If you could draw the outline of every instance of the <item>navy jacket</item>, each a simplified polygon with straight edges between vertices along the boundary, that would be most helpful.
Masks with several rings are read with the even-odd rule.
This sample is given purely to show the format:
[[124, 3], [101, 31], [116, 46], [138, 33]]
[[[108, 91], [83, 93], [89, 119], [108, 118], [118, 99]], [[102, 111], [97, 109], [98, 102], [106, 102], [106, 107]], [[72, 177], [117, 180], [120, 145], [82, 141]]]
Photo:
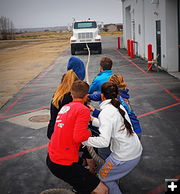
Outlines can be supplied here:
[[53, 132], [54, 132], [54, 128], [56, 120], [58, 113], [62, 107], [63, 106], [66, 104], [69, 104], [67, 103], [72, 102], [73, 99], [70, 92], [66, 94], [65, 94], [63, 99], [61, 103], [59, 101], [59, 108], [56, 108], [52, 103], [51, 101], [50, 114], [50, 120], [48, 126], [47, 133], [47, 137], [50, 139]]

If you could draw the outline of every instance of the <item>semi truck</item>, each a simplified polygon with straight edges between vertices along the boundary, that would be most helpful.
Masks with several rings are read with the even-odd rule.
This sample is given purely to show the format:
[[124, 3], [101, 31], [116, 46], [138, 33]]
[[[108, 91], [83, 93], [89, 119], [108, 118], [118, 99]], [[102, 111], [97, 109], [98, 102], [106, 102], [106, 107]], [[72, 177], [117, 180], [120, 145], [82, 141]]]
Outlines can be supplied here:
[[96, 21], [94, 20], [84, 20], [82, 21], [74, 21], [72, 27], [73, 34], [70, 39], [71, 49], [71, 54], [74, 55], [76, 51], [81, 51], [87, 49], [87, 44], [90, 50], [94, 50], [98, 52], [100, 55], [102, 52], [102, 46], [101, 37], [99, 34], [99, 29]]

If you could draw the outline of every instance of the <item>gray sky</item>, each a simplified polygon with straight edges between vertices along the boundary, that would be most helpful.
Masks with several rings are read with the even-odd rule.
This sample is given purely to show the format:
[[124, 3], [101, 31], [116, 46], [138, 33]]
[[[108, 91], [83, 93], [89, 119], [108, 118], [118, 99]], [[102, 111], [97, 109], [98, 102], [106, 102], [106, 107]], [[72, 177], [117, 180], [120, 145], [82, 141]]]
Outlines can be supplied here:
[[14, 24], [16, 28], [20, 28], [43, 27], [48, 27], [61, 26], [71, 24], [74, 18], [77, 20], [82, 20], [90, 18], [99, 21], [97, 22], [112, 23], [122, 23], [122, 15], [121, 0], [0, 0], [0, 16], [5, 16], [9, 18]]

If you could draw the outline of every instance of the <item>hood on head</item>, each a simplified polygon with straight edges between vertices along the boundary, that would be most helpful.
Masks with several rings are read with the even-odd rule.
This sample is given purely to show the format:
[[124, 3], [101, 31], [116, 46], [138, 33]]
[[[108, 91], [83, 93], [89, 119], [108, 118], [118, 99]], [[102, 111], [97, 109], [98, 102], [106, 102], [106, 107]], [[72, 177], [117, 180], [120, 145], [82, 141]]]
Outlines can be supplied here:
[[77, 57], [72, 56], [69, 60], [67, 66], [67, 70], [71, 70], [72, 69], [76, 74], [80, 80], [84, 80], [85, 76], [85, 66], [82, 60]]

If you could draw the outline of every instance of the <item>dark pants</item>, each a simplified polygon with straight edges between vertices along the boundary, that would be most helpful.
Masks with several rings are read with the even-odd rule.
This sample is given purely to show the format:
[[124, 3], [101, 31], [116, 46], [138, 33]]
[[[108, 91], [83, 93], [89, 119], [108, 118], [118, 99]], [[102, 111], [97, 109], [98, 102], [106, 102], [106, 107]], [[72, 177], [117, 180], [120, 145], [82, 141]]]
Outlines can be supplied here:
[[96, 176], [92, 174], [85, 168], [80, 164], [78, 163], [74, 163], [71, 165], [62, 165], [54, 163], [50, 160], [49, 156], [47, 156], [46, 163], [47, 161], [47, 165], [51, 172], [57, 177], [63, 180], [71, 185], [78, 193], [79, 194], [89, 194], [97, 187], [100, 182], [100, 181]]

